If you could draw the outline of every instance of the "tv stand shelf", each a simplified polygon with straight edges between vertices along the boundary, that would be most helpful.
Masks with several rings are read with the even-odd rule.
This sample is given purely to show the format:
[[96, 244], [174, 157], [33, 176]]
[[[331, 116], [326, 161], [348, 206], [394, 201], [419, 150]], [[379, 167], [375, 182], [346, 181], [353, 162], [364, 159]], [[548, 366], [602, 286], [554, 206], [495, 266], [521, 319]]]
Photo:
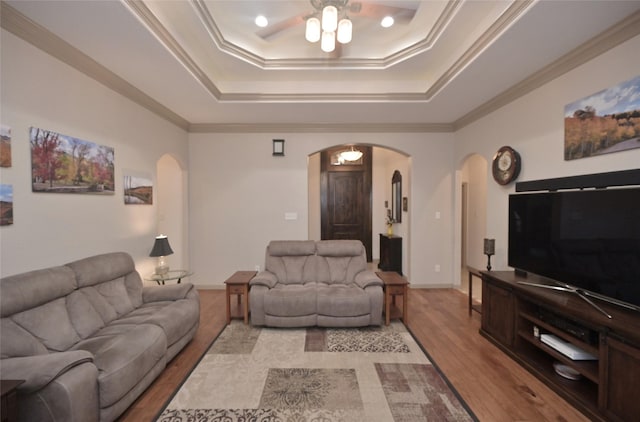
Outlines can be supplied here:
[[[640, 313], [603, 302], [597, 304], [613, 317], [608, 318], [577, 296], [570, 293], [517, 283], [523, 281], [545, 284], [549, 282], [534, 275], [525, 276], [517, 275], [512, 271], [483, 271], [482, 323], [480, 333], [491, 341], [556, 392], [593, 420], [631, 421], [640, 414], [640, 402], [637, 398], [637, 393], [640, 389]], [[596, 360], [573, 360], [540, 340], [540, 334], [551, 334], [596, 357]], [[555, 372], [554, 363], [559, 363], [577, 371], [582, 376], [577, 380], [566, 379]]]

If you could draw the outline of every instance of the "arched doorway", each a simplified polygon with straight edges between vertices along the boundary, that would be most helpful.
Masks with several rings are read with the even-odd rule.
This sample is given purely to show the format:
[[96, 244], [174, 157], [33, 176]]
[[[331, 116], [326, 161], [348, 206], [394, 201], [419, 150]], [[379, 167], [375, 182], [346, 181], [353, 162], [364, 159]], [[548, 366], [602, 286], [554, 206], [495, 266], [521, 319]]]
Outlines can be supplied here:
[[[488, 162], [484, 157], [478, 154], [474, 154], [466, 157], [461, 164], [457, 173], [456, 192], [456, 213], [459, 222], [457, 255], [459, 264], [456, 271], [461, 288], [465, 292], [469, 291], [469, 280], [467, 267], [472, 267], [479, 270], [483, 269], [485, 265], [483, 250], [483, 240], [486, 236], [486, 209]], [[473, 281], [473, 300], [481, 301], [481, 282], [474, 276]]]
[[[402, 211], [401, 223], [394, 224], [394, 234], [402, 237], [403, 263], [404, 274], [409, 277], [411, 253], [410, 247], [411, 205], [411, 160], [409, 156], [401, 152], [385, 147], [368, 144], [372, 149], [372, 183], [371, 206], [372, 248], [372, 257], [375, 265], [379, 259], [379, 233], [386, 233], [386, 222], [387, 208], [391, 207], [392, 185], [392, 176], [396, 169], [402, 174], [402, 195], [406, 199], [407, 209]], [[308, 156], [308, 238], [314, 240], [321, 240], [321, 207], [320, 198], [321, 150]], [[334, 145], [328, 149], [338, 146]]]
[[178, 161], [171, 155], [165, 154], [158, 161], [156, 165], [157, 177], [156, 195], [157, 205], [157, 232], [168, 236], [174, 254], [167, 258], [171, 268], [188, 268], [188, 251], [186, 215], [186, 188], [187, 184], [186, 173]]

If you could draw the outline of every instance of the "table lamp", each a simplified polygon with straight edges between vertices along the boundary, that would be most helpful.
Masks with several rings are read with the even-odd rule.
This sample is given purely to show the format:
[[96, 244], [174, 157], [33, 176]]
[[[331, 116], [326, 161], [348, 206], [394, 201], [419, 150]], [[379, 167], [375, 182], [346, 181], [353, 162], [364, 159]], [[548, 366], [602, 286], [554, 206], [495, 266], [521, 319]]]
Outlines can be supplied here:
[[166, 235], [161, 234], [155, 238], [154, 244], [149, 256], [154, 257], [158, 257], [158, 264], [155, 269], [155, 274], [159, 275], [163, 275], [168, 273], [169, 269], [164, 257], [174, 253], [173, 252], [169, 244], [168, 239]]
[[491, 269], [491, 263], [490, 261], [491, 255], [495, 254], [495, 239], [489, 239], [485, 238], [484, 241], [484, 254], [487, 255], [488, 259], [487, 266], [487, 270], [490, 271]]

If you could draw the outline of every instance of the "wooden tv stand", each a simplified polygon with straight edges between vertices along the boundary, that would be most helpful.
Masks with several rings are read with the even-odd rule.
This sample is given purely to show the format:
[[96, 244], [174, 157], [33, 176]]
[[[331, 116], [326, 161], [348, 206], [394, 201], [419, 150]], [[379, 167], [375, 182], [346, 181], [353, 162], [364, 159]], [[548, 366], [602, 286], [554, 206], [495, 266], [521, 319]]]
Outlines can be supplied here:
[[[598, 300], [597, 304], [613, 317], [608, 318], [575, 294], [519, 284], [518, 280], [549, 285], [544, 279], [533, 275], [527, 277], [517, 276], [514, 271], [483, 272], [482, 313], [481, 334], [492, 342], [591, 419], [621, 421], [635, 420], [640, 414], [640, 401], [637, 396], [640, 389], [640, 313]], [[598, 360], [573, 360], [545, 344], [535, 334], [535, 328], [538, 333], [552, 334], [598, 357]], [[556, 361], [581, 373], [580, 380], [570, 380], [562, 377], [556, 373], [553, 366]]]

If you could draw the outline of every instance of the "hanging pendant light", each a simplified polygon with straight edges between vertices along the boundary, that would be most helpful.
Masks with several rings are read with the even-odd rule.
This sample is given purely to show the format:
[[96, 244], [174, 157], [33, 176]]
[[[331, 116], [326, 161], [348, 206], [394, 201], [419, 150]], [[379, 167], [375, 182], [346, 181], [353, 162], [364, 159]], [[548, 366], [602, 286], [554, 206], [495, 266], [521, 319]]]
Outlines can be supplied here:
[[341, 44], [351, 43], [353, 26], [351, 21], [346, 14], [348, 7], [349, 0], [309, 0], [316, 11], [306, 22], [305, 35], [306, 40], [313, 43], [321, 40], [321, 49], [325, 52], [331, 52], [335, 50], [336, 39]]
[[357, 150], [356, 151], [352, 145], [351, 150], [344, 151], [340, 153], [340, 157], [344, 159], [346, 161], [356, 161], [360, 159], [363, 155], [362, 151]]

